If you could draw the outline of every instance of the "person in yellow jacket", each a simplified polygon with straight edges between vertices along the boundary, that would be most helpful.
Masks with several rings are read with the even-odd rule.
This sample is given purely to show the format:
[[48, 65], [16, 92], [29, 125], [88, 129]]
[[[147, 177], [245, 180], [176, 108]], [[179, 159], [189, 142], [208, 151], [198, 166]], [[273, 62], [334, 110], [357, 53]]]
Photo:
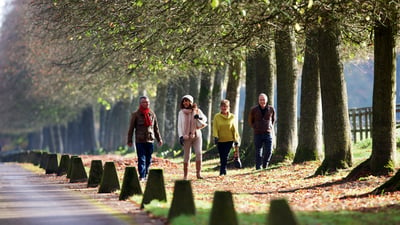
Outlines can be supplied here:
[[227, 164], [229, 153], [233, 146], [238, 147], [240, 141], [240, 137], [238, 131], [236, 123], [237, 123], [235, 115], [229, 112], [230, 108], [230, 101], [225, 99], [220, 102], [220, 112], [214, 115], [213, 122], [213, 132], [214, 142], [216, 145], [219, 153], [220, 159], [220, 175], [226, 175]]

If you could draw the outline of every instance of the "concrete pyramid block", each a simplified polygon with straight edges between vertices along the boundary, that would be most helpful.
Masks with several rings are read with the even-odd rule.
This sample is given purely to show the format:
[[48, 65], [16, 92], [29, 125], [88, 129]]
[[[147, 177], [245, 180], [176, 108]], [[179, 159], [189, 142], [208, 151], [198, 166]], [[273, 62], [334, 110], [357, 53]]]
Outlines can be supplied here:
[[114, 162], [106, 162], [104, 166], [104, 168], [102, 178], [99, 187], [98, 193], [110, 193], [120, 189], [120, 186], [118, 177], [116, 169]]
[[149, 172], [148, 179], [146, 185], [145, 191], [143, 195], [141, 206], [143, 209], [145, 204], [149, 204], [152, 200], [167, 201], [165, 186], [163, 175], [163, 170], [161, 169], [150, 169]]
[[194, 199], [190, 180], [176, 180], [173, 193], [173, 197], [170, 209], [169, 208], [168, 220], [171, 220], [176, 217], [182, 215], [195, 215], [196, 211]]

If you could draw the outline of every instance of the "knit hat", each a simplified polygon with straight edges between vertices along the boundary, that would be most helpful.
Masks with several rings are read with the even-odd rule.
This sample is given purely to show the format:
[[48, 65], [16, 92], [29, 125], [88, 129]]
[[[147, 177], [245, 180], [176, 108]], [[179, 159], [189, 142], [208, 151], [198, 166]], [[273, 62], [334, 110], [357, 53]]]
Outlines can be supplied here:
[[192, 96], [190, 95], [184, 95], [181, 100], [186, 99], [184, 98], [188, 99], [192, 104], [194, 101], [194, 100]]

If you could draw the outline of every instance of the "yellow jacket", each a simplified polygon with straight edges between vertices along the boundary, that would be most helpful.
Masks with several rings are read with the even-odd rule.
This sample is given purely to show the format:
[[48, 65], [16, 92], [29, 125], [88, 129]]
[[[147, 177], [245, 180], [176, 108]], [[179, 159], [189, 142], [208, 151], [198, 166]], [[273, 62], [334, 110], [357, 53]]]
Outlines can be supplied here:
[[231, 141], [239, 143], [240, 141], [240, 137], [238, 131], [234, 114], [230, 113], [227, 116], [220, 113], [216, 113], [214, 117], [213, 122], [213, 137], [214, 137], [218, 138], [218, 142], [227, 142]]

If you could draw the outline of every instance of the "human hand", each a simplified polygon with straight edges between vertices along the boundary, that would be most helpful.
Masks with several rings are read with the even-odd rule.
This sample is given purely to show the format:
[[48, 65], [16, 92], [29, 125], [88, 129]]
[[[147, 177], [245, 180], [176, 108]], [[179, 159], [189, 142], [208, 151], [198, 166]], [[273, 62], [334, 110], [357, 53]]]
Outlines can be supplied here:
[[238, 142], [234, 142], [234, 146], [236, 147], [240, 144]]

